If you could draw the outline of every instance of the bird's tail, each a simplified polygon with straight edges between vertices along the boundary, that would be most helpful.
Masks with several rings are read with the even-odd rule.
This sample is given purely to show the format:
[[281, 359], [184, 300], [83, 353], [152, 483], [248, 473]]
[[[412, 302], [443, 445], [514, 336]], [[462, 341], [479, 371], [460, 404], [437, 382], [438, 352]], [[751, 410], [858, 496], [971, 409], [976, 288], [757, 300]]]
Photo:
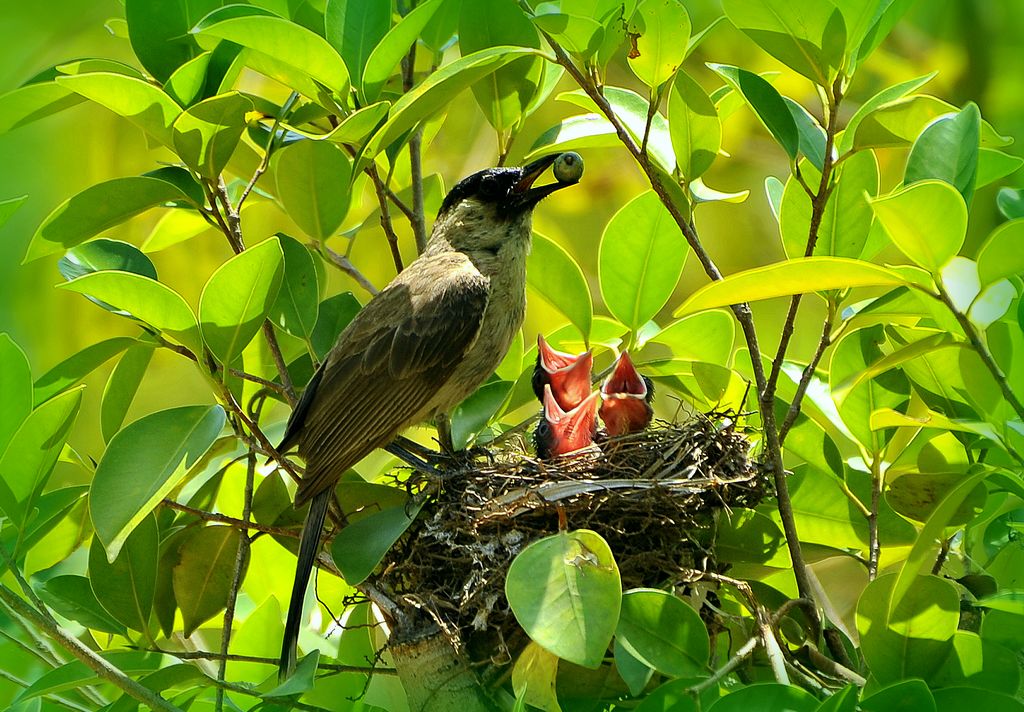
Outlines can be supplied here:
[[302, 531], [299, 548], [296, 569], [286, 622], [283, 635], [281, 655], [279, 665], [279, 677], [282, 681], [292, 675], [296, 667], [297, 645], [306, 590], [319, 549], [321, 535], [329, 503], [333, 492], [332, 488], [327, 488], [312, 498]]

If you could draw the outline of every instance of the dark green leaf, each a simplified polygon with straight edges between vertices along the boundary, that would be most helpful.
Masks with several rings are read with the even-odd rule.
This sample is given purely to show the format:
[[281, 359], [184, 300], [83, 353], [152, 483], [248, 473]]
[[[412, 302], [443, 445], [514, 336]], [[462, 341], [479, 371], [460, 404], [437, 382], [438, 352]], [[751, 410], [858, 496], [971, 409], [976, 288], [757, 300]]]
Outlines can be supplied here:
[[34, 403], [42, 403], [76, 385], [93, 371], [107, 361], [138, 342], [134, 339], [127, 337], [117, 337], [92, 344], [58, 364], [37, 379], [34, 385]]
[[527, 272], [528, 284], [543, 298], [570, 320], [579, 330], [585, 341], [589, 340], [590, 331], [593, 318], [593, 304], [588, 284], [581, 268], [568, 252], [555, 242], [538, 233], [534, 233], [531, 252], [527, 262]]
[[950, 183], [961, 193], [968, 206], [973, 196], [977, 175], [981, 117], [977, 105], [972, 102], [955, 115], [941, 117], [927, 126], [913, 144], [906, 166], [904, 183], [908, 185], [922, 180], [937, 179]]
[[27, 358], [21, 348], [5, 333], [0, 333], [0, 390], [4, 395], [0, 402], [0, 454], [5, 450], [10, 440], [30, 413], [33, 406], [33, 392], [31, 371]]
[[1010, 220], [1018, 218], [1024, 217], [1024, 190], [1013, 189], [1008, 187], [1000, 189], [997, 195], [997, 205], [1000, 212], [1006, 218]]
[[107, 613], [118, 622], [135, 631], [147, 632], [150, 613], [153, 605], [156, 581], [159, 541], [157, 524], [154, 516], [146, 514], [139, 518], [138, 525], [118, 549], [113, 560], [108, 560], [103, 544], [98, 537], [94, 537], [89, 552], [89, 578], [94, 594]]
[[362, 76], [362, 97], [367, 104], [379, 98], [381, 90], [397, 65], [408, 53], [410, 48], [416, 41], [420, 34], [442, 5], [444, 0], [429, 0], [414, 8], [394, 26], [387, 33], [374, 48], [366, 60]]
[[671, 677], [700, 676], [706, 673], [710, 648], [707, 630], [698, 613], [676, 596], [667, 592], [653, 589], [634, 589], [623, 594], [616, 636], [616, 645], [620, 644], [639, 661]]
[[451, 420], [452, 441], [456, 449], [464, 449], [481, 433], [505, 401], [514, 384], [507, 381], [496, 381], [483, 386], [457, 406], [453, 412]]
[[[216, 615], [226, 607], [235, 569], [236, 560], [241, 542], [241, 532], [233, 527], [225, 526], [207, 526], [194, 531], [184, 542], [179, 551], [179, 558], [173, 570], [173, 585], [175, 597], [183, 619], [183, 633], [187, 638], [204, 622]], [[244, 581], [245, 571], [243, 567], [241, 576]], [[248, 561], [243, 563], [247, 567]]]
[[200, 51], [195, 41], [188, 33], [197, 21], [222, 4], [222, 0], [185, 0], [154, 4], [147, 0], [125, 0], [125, 11], [129, 38], [134, 52], [144, 67], [158, 80], [163, 82], [179, 67], [197, 55]]
[[75, 621], [90, 629], [113, 634], [126, 635], [126, 629], [106, 612], [97, 600], [87, 577], [74, 575], [62, 575], [47, 580], [37, 591], [41, 599], [58, 614]]
[[235, 256], [222, 265], [210, 278], [204, 287], [199, 304], [200, 327], [206, 344], [225, 367], [230, 366], [261, 328], [277, 298], [284, 271], [282, 248], [277, 238], [271, 238]]
[[112, 371], [102, 394], [100, 420], [102, 436], [107, 443], [121, 427], [154, 352], [154, 346], [146, 343], [138, 343], [128, 348]]
[[932, 695], [938, 712], [961, 712], [968, 709], [986, 710], [984, 712], [1024, 712], [1024, 705], [1019, 698], [991, 690], [974, 687], [950, 687], [932, 691]]
[[[978, 688], [1011, 695], [1017, 693], [1021, 678], [1021, 671], [1014, 652], [995, 642], [988, 640], [974, 632], [958, 630], [953, 639], [954, 649], [935, 679], [936, 687], [950, 687], [958, 685], [971, 685]], [[1024, 610], [1024, 594], [1020, 594], [1021, 604], [1019, 609]]]
[[0, 95], [0, 135], [81, 103], [85, 98], [54, 82], [50, 81], [20, 87]]
[[164, 90], [175, 102], [184, 107], [189, 107], [201, 98], [207, 81], [207, 74], [214, 52], [202, 52], [175, 70], [164, 84]]
[[137, 248], [128, 243], [102, 238], [97, 238], [69, 250], [58, 262], [58, 270], [65, 279], [70, 281], [89, 273], [107, 270], [115, 270], [142, 275], [157, 280], [157, 272], [151, 260]]
[[90, 490], [90, 510], [98, 544], [105, 546], [109, 556], [116, 556], [125, 540], [185, 475], [187, 470], [208, 450], [220, 433], [225, 421], [225, 411], [219, 406], [185, 406], [156, 412], [135, 421], [117, 433], [111, 440], [97, 468]]
[[391, 3], [377, 0], [328, 0], [324, 13], [325, 37], [341, 56], [347, 67], [349, 75], [358, 81], [363, 75], [364, 68], [373, 49], [384, 38], [391, 26]]
[[[92, 669], [82, 662], [76, 660], [46, 672], [22, 692], [21, 699], [28, 700], [41, 696], [80, 688], [84, 685], [93, 684], [102, 681]], [[146, 653], [133, 651], [100, 652], [102, 658], [126, 675], [135, 675], [152, 671], [159, 666], [164, 658], [161, 654]]]
[[887, 686], [881, 690], [866, 696], [860, 701], [860, 709], [866, 712], [893, 712], [897, 710], [912, 710], [916, 712], [934, 712], [936, 708], [932, 695], [927, 685], [921, 680], [902, 680]]
[[315, 649], [299, 660], [296, 666], [295, 672], [282, 683], [270, 691], [263, 694], [264, 698], [271, 698], [297, 696], [312, 689], [317, 679], [316, 675], [321, 651]]
[[34, 511], [26, 528], [21, 530], [8, 526], [0, 537], [0, 545], [6, 546], [16, 559], [24, 552], [28, 552], [47, 535], [70, 518], [77, 515], [71, 512], [80, 504], [85, 505], [88, 485], [77, 485], [51, 490], [42, 494], [34, 501]]
[[602, 295], [609, 310], [617, 319], [635, 331], [656, 315], [670, 298], [680, 277], [688, 252], [688, 247], [678, 227], [653, 191], [648, 191], [630, 201], [609, 221], [602, 236], [599, 252], [599, 275]]
[[716, 158], [721, 145], [721, 124], [714, 104], [702, 87], [685, 72], [681, 71], [676, 74], [668, 101], [668, 111], [669, 129], [679, 171], [684, 178], [691, 180], [700, 176], [708, 169]]
[[854, 684], [849, 684], [844, 688], [834, 693], [819, 705], [815, 712], [855, 712], [858, 700], [858, 696], [859, 688]]
[[82, 388], [77, 388], [51, 399], [34, 410], [20, 425], [0, 458], [0, 508], [16, 527], [23, 527], [31, 516], [34, 504], [48, 480], [77, 416], [82, 396]]
[[796, 159], [800, 145], [800, 135], [792, 113], [777, 90], [763, 78], [756, 74], [734, 66], [708, 63], [709, 67], [725, 79], [728, 84], [741, 94], [767, 129], [786, 152], [792, 160]]
[[553, 535], [531, 543], [514, 560], [508, 570], [505, 587], [506, 597], [517, 620], [533, 641], [561, 658], [589, 668], [597, 668], [601, 663], [611, 641], [619, 615], [622, 596], [619, 572], [608, 544], [596, 533], [585, 529]]
[[362, 306], [350, 291], [333, 296], [321, 302], [318, 317], [311, 339], [318, 359], [322, 361], [333, 346], [338, 336], [359, 311]]
[[308, 249], [292, 237], [278, 232], [277, 237], [284, 254], [284, 272], [277, 299], [270, 312], [271, 320], [289, 334], [309, 341], [316, 325], [319, 307], [319, 284], [314, 258]]
[[709, 707], [707, 712], [749, 712], [756, 709], [791, 712], [814, 712], [817, 706], [817, 700], [802, 688], [776, 683], [760, 683], [740, 687], [721, 698]]
[[[383, 508], [346, 526], [335, 536], [331, 549], [332, 556], [348, 585], [355, 586], [365, 580], [374, 570], [394, 543], [414, 521], [423, 501], [415, 505], [407, 502], [394, 506]], [[376, 486], [386, 489], [394, 489], [380, 485]], [[343, 493], [345, 484], [340, 486]]]
[[639, 696], [653, 677], [654, 670], [632, 655], [623, 645], [620, 638], [616, 638], [614, 645], [614, 656], [615, 666], [620, 676], [627, 685], [632, 695]]
[[823, 168], [826, 144], [826, 133], [814, 117], [802, 106], [788, 97], [782, 97], [793, 118], [799, 135], [799, 150], [820, 172]]
[[340, 147], [328, 141], [304, 140], [282, 149], [276, 156], [275, 170], [278, 194], [290, 216], [305, 233], [319, 240], [324, 240], [333, 235], [341, 225], [349, 209], [352, 169], [352, 163]]
[[71, 90], [127, 119], [167, 147], [173, 147], [171, 126], [181, 111], [181, 107], [159, 88], [141, 79], [112, 72], [93, 73], [59, 77], [55, 80], [60, 86]]
[[246, 126], [246, 113], [253, 109], [251, 100], [235, 91], [206, 99], [189, 108], [176, 119], [172, 128], [175, 149], [185, 164], [205, 178], [215, 180], [228, 163]]

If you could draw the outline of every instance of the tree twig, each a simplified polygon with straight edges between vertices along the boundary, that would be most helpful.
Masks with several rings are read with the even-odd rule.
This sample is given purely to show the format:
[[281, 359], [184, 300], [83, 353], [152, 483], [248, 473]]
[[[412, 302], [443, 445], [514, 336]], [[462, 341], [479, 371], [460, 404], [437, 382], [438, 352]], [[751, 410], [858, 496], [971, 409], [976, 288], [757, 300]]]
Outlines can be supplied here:
[[878, 519], [883, 483], [880, 458], [877, 454], [872, 454], [870, 466], [871, 472], [871, 505], [868, 519], [869, 529], [869, 550], [868, 571], [869, 581], [875, 580], [878, 572], [880, 549]]
[[792, 401], [782, 424], [779, 429], [779, 440], [780, 446], [784, 443], [788, 433], [794, 424], [801, 411], [802, 403], [812, 378], [825, 351], [831, 343], [831, 331], [835, 313], [834, 303], [830, 300], [828, 313], [823, 323], [822, 332], [815, 351], [810, 361], [803, 370]]
[[375, 295], [380, 292], [367, 277], [361, 273], [347, 257], [338, 253], [325, 245], [322, 244], [317, 246], [328, 259], [328, 262], [349, 276], [371, 295]]
[[380, 224], [387, 240], [396, 271], [399, 274], [404, 268], [403, 262], [399, 248], [397, 235], [394, 230], [391, 218], [386, 189], [375, 164], [371, 164], [365, 170], [373, 185], [378, 202]]
[[167, 508], [194, 516], [201, 520], [228, 525], [243, 531], [251, 530], [270, 535], [292, 538], [299, 538], [299, 533], [295, 530], [287, 528], [264, 525], [253, 521], [246, 521], [232, 517], [195, 508], [172, 500], [165, 499], [159, 504]]
[[[272, 665], [277, 666], [280, 662], [279, 658], [274, 658], [235, 654], [227, 654], [210, 651], [174, 651], [156, 648], [150, 652], [158, 652], [184, 660], [225, 660], [235, 662], [246, 662]], [[320, 662], [316, 668], [333, 672], [348, 673], [393, 675], [397, 673], [393, 668], [369, 666], [358, 666]]]
[[[412, 198], [412, 215], [407, 214], [412, 227], [418, 254], [422, 254], [426, 248], [427, 238], [425, 222], [422, 174], [422, 127], [417, 127], [410, 138], [408, 145], [410, 161], [410, 167]], [[415, 77], [416, 43], [413, 43], [407, 55], [403, 60], [403, 91], [407, 93], [414, 87]], [[416, 4], [412, 3], [410, 11]]]

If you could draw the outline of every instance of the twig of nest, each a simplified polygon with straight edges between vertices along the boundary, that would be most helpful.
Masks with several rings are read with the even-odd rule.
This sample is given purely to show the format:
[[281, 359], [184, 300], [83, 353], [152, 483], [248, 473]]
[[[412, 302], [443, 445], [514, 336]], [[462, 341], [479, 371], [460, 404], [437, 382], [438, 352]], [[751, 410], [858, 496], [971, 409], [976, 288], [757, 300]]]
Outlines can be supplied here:
[[443, 629], [460, 632], [455, 638], [473, 660], [507, 665], [526, 641], [504, 598], [504, 581], [509, 564], [527, 544], [558, 531], [560, 511], [570, 529], [591, 529], [606, 539], [615, 555], [624, 589], [642, 586], [658, 586], [692, 569], [715, 569], [711, 550], [717, 511], [734, 507], [752, 507], [764, 497], [770, 484], [763, 470], [749, 458], [750, 443], [731, 413], [711, 413], [684, 423], [657, 422], [644, 431], [603, 442], [600, 446], [548, 461], [537, 460], [511, 442], [485, 460], [466, 463], [444, 471], [440, 488], [424, 506], [420, 516], [389, 553], [375, 582], [399, 598], [426, 608]]

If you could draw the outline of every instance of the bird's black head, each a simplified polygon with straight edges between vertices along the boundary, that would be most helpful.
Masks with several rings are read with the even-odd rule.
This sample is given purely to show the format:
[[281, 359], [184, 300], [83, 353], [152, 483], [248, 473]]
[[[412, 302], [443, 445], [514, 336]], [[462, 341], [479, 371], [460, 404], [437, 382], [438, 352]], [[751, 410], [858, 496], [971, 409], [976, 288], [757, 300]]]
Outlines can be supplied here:
[[[493, 206], [496, 216], [511, 218], [533, 209], [537, 203], [555, 191], [576, 184], [582, 174], [582, 160], [577, 153], [568, 152], [547, 156], [522, 167], [505, 167], [489, 168], [470, 175], [457, 183], [446, 196], [439, 212], [439, 217], [451, 211], [464, 201], [471, 200], [483, 205]], [[535, 181], [553, 164], [558, 182], [540, 186], [534, 186]]]

